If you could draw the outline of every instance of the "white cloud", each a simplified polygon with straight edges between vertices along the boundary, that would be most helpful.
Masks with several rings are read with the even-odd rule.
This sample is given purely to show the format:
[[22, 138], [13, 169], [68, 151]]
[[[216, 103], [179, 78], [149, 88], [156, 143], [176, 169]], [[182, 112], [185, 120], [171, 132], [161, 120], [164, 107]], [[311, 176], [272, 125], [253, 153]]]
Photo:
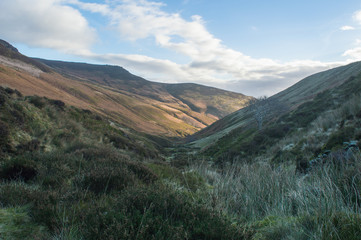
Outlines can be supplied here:
[[356, 11], [353, 16], [353, 19], [360, 24], [361, 24], [361, 10], [357, 11]]
[[[0, 5], [0, 34], [10, 41], [21, 42], [33, 46], [60, 49], [86, 58], [108, 63], [120, 65], [148, 79], [166, 82], [194, 82], [221, 87], [226, 89], [259, 96], [260, 95], [275, 93], [305, 76], [338, 65], [334, 63], [324, 63], [316, 61], [303, 61], [281, 62], [271, 59], [264, 58], [256, 59], [234, 50], [224, 45], [221, 40], [212, 35], [206, 28], [206, 24], [202, 17], [196, 15], [186, 20], [178, 13], [168, 13], [162, 10], [163, 3], [144, 0], [128, 0], [106, 1], [102, 4], [96, 3], [87, 3], [80, 0], [32, 0], [30, 5], [29, 0], [1, 0]], [[132, 55], [108, 53], [98, 54], [91, 52], [90, 48], [96, 37], [95, 33], [79, 10], [100, 14], [107, 19], [109, 24], [123, 40], [135, 41], [146, 38], [153, 39], [156, 45], [186, 56], [191, 60], [186, 64], [180, 64], [167, 60], [163, 60], [141, 55]], [[251, 88], [256, 86], [265, 88]]]
[[[361, 45], [361, 40], [357, 38], [354, 42], [354, 47], [345, 51], [342, 56], [346, 57], [349, 59], [346, 61], [352, 61], [361, 60], [361, 50], [360, 43]], [[361, 25], [361, 10], [357, 11], [353, 14], [353, 20], [359, 24]]]
[[350, 49], [344, 52], [343, 56], [347, 57], [351, 60], [355, 61], [357, 60], [361, 60], [361, 47], [355, 47], [357, 48]]
[[342, 26], [340, 29], [340, 30], [344, 31], [348, 31], [356, 29], [355, 28], [351, 26], [345, 25], [346, 26]]
[[[324, 63], [316, 61], [296, 61], [281, 63], [271, 59], [255, 59], [242, 53], [229, 48], [223, 44], [221, 40], [209, 33], [202, 17], [195, 15], [189, 20], [184, 19], [177, 13], [167, 13], [162, 10], [163, 3], [140, 0], [124, 0], [112, 2], [105, 4], [94, 4], [84, 3], [77, 0], [64, 0], [85, 10], [101, 14], [109, 19], [109, 24], [118, 31], [121, 38], [133, 41], [152, 37], [159, 47], [166, 48], [189, 57], [190, 61], [188, 64], [180, 64], [167, 60], [162, 60], [140, 55], [108, 54], [88, 54], [87, 57], [108, 63], [120, 65], [148, 79], [166, 82], [193, 82], [220, 87], [231, 90], [257, 95], [276, 93], [293, 83], [310, 74], [339, 65], [339, 63]], [[258, 89], [255, 91], [246, 86], [266, 86], [263, 90]]]
[[2, 0], [0, 3], [0, 35], [5, 39], [14, 42], [20, 42], [25, 43], [31, 46], [49, 48], [72, 52], [86, 52], [95, 39], [95, 30], [89, 27], [87, 20], [81, 15], [79, 11], [71, 7], [63, 5], [61, 0]]

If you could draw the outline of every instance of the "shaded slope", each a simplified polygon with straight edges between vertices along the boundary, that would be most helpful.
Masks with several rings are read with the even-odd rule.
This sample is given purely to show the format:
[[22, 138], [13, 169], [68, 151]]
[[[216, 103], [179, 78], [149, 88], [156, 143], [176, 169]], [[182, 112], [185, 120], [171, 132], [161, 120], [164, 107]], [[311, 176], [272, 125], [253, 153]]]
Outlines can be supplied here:
[[217, 157], [222, 156], [227, 156], [231, 158], [237, 156], [248, 157], [260, 154], [269, 147], [275, 144], [282, 139], [292, 133], [308, 128], [313, 121], [323, 114], [339, 107], [355, 94], [360, 94], [361, 76], [361, 62], [357, 62], [313, 75], [304, 79], [287, 89], [269, 98], [272, 101], [277, 102], [273, 109], [267, 115], [264, 128], [261, 131], [257, 129], [257, 125], [254, 116], [254, 111], [248, 107], [229, 115], [197, 133], [189, 138], [190, 146], [199, 149], [208, 155]]

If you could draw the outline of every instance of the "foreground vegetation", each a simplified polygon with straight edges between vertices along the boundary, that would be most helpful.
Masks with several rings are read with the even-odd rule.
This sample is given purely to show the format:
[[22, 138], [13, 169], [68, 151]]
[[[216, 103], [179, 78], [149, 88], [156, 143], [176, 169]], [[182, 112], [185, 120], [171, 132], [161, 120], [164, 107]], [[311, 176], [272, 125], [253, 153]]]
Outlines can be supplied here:
[[359, 239], [361, 232], [361, 216], [360, 205], [361, 195], [360, 191], [361, 183], [361, 156], [358, 150], [349, 156], [341, 155], [336, 158], [327, 158], [327, 163], [314, 169], [307, 174], [296, 174], [295, 166], [284, 165], [276, 168], [265, 162], [259, 162], [251, 164], [233, 164], [225, 167], [220, 171], [204, 163], [191, 168], [200, 175], [213, 186], [213, 190], [209, 192], [207, 202], [216, 210], [233, 218], [235, 222], [243, 226], [243, 232], [246, 239]]
[[[361, 232], [360, 192], [361, 184], [361, 157], [358, 144], [350, 142], [358, 139], [361, 103], [359, 95], [355, 95], [318, 118], [313, 119], [302, 129], [283, 136], [280, 141], [274, 141], [253, 162], [238, 156], [229, 161], [222, 161], [188, 154], [186, 148], [183, 155], [179, 148], [171, 159], [164, 150], [171, 145], [165, 140], [136, 133], [89, 111], [67, 106], [61, 101], [38, 97], [24, 97], [16, 90], [0, 88], [0, 216], [0, 239], [193, 239], [359, 239]], [[272, 133], [273, 125], [268, 125], [261, 131]], [[255, 139], [249, 138], [250, 144]]]
[[163, 140], [156, 138], [152, 140], [122, 127], [89, 111], [69, 107], [60, 101], [37, 97], [24, 97], [16, 90], [0, 88], [0, 130], [1, 134], [0, 149], [0, 239], [242, 239], [243, 235], [239, 225], [233, 225], [229, 218], [208, 207], [197, 190], [207, 188], [204, 181], [195, 173], [184, 173], [166, 163], [159, 145], [167, 143]]

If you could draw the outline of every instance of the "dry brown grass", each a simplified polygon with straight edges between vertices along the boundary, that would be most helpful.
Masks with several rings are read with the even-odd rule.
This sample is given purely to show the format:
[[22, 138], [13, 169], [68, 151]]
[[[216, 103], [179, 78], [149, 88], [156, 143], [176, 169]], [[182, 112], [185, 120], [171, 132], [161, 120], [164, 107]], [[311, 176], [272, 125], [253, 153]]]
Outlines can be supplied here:
[[0, 85], [17, 89], [25, 95], [34, 95], [43, 96], [52, 99], [57, 99], [61, 100], [67, 104], [80, 108], [91, 110], [107, 117], [127, 127], [138, 131], [156, 135], [171, 136], [185, 136], [194, 133], [218, 120], [220, 116], [216, 116], [203, 112], [198, 112], [193, 110], [184, 103], [178, 100], [173, 96], [165, 94], [162, 101], [133, 93], [95, 84], [88, 81], [75, 80], [61, 75], [57, 73], [46, 73], [38, 71], [34, 75], [34, 71], [30, 72], [15, 66], [4, 65], [0, 64]]

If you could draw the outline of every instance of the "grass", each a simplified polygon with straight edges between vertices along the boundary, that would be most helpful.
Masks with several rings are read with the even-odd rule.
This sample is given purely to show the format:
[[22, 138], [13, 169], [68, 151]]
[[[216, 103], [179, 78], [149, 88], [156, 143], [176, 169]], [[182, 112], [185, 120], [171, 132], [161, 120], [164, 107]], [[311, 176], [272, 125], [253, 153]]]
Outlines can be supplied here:
[[[305, 116], [301, 113], [319, 110], [321, 103], [331, 93], [325, 92], [317, 97], [315, 102], [302, 105], [281, 122], [266, 124], [261, 132], [253, 128], [237, 130], [230, 133], [211, 155], [227, 150], [231, 154], [223, 156], [227, 161], [199, 161], [199, 156], [190, 156], [187, 148], [171, 151], [173, 159], [167, 162], [161, 156], [167, 152], [159, 150], [163, 144], [169, 144], [161, 139], [151, 138], [131, 132], [89, 111], [67, 106], [62, 102], [35, 97], [28, 98], [12, 95], [0, 88], [0, 130], [4, 135], [1, 141], [0, 174], [0, 238], [17, 239], [220, 239], [359, 239], [361, 232], [360, 192], [361, 182], [361, 156], [357, 148], [347, 152], [340, 147], [344, 141], [360, 140], [361, 95], [352, 95], [343, 103], [329, 109], [319, 116]], [[308, 161], [325, 150], [333, 150], [315, 166], [308, 168]], [[301, 162], [306, 164], [307, 171], [301, 172]], [[290, 119], [295, 116], [301, 121], [292, 123]]]
[[191, 168], [199, 173], [212, 187], [212, 191], [209, 192], [207, 201], [210, 207], [229, 216], [247, 226], [246, 231], [250, 239], [357, 239], [361, 233], [360, 220], [361, 216], [360, 205], [361, 195], [359, 191], [361, 184], [361, 157], [359, 152], [351, 159], [329, 159], [328, 163], [314, 170], [307, 175], [296, 174], [295, 165], [286, 165], [275, 168], [267, 162], [258, 162], [250, 164], [244, 164], [236, 163], [223, 168], [221, 172], [216, 168], [212, 168], [207, 164], [196, 165]]
[[11, 96], [0, 88], [0, 94], [4, 104], [0, 106], [1, 130], [4, 136], [1, 141], [0, 176], [0, 239], [159, 239], [243, 239], [241, 226], [233, 225], [229, 218], [208, 207], [203, 200], [203, 193], [208, 187], [202, 177], [194, 171], [183, 171], [164, 162], [159, 150], [160, 144], [169, 144], [161, 139], [155, 138], [149, 139], [142, 135], [126, 131], [115, 123], [111, 123], [88, 110], [83, 110], [67, 106], [63, 102], [39, 97], [19, 97]]
[[29, 213], [28, 207], [10, 207], [6, 208], [0, 208], [0, 238], [10, 240], [24, 240], [39, 239], [43, 239], [47, 236], [46, 227], [38, 225], [33, 222]]

